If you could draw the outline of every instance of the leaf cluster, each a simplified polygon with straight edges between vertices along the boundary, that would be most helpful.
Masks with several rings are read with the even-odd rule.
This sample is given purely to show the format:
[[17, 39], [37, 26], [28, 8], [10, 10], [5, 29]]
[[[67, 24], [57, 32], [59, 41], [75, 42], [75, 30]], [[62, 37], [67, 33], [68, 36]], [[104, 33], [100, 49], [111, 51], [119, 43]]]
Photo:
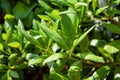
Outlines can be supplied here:
[[4, 21], [2, 16], [0, 19], [0, 76], [0, 80], [112, 80], [119, 80], [120, 69], [120, 58], [119, 60], [120, 54], [120, 16], [119, 18], [120, 13], [119, 8], [120, 4], [120, 0], [40, 0], [36, 1], [28, 0], [17, 0], [19, 1], [11, 0], [0, 0], [0, 10], [1, 10], [0, 14], [4, 15]]

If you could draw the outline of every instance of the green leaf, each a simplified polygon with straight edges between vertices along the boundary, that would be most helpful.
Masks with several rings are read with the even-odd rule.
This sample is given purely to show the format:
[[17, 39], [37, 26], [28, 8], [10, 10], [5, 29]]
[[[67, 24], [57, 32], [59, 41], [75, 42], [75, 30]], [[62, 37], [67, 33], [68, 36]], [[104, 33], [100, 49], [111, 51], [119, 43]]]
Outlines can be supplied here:
[[7, 70], [7, 80], [12, 80], [12, 77], [10, 75], [10, 71], [12, 70]]
[[60, 19], [60, 14], [59, 10], [54, 10], [51, 12], [51, 16], [52, 14], [53, 16], [56, 20]]
[[58, 59], [62, 58], [63, 59], [67, 57], [67, 54], [65, 53], [56, 53], [50, 56], [46, 59], [43, 61], [43, 65], [45, 65], [47, 63], [52, 62]]
[[116, 53], [120, 51], [120, 40], [116, 40], [109, 43], [109, 44], [104, 46], [104, 50], [111, 54], [112, 54]]
[[10, 19], [14, 19], [15, 17], [14, 16], [10, 14], [6, 14], [4, 18], [5, 20]]
[[52, 13], [46, 12], [45, 13], [52, 19], [50, 20], [56, 21], [58, 18], [55, 17]]
[[69, 80], [69, 79], [65, 77], [65, 76], [58, 73], [55, 73], [50, 75], [50, 79], [55, 80]]
[[73, 4], [77, 3], [77, 0], [67, 0], [67, 2], [71, 3], [69, 4]]
[[112, 3], [120, 3], [120, 0], [116, 0]]
[[[20, 1], [19, 0], [13, 9], [13, 14], [14, 14], [16, 19], [22, 19], [26, 17], [30, 14], [31, 11], [32, 13], [33, 8], [37, 5], [35, 4], [31, 5], [33, 6], [28, 7], [23, 3]], [[20, 11], [19, 12], [19, 10], [20, 10]]]
[[107, 6], [103, 7], [102, 7], [98, 9], [97, 8], [95, 15], [99, 15], [101, 13], [107, 8], [109, 7]]
[[115, 47], [111, 45], [105, 45], [104, 48], [105, 51], [111, 54], [113, 54], [119, 52], [119, 51], [120, 50]]
[[99, 56], [97, 56], [91, 52], [88, 52], [84, 53], [78, 53], [76, 56], [84, 60], [89, 60], [95, 62], [101, 63], [105, 63], [104, 58]]
[[8, 68], [7, 65], [3, 64], [0, 64], [0, 72], [2, 72]]
[[50, 70], [50, 74], [58, 73], [62, 71], [64, 69], [66, 65], [66, 60], [64, 59], [57, 59], [57, 61], [53, 64], [51, 65]]
[[28, 66], [28, 62], [23, 62], [20, 64], [15, 66], [15, 69], [19, 69], [17, 70], [22, 69], [26, 69]]
[[38, 1], [38, 2], [42, 8], [43, 7], [46, 11], [51, 11], [52, 10], [51, 6], [48, 5], [45, 1], [39, 0]]
[[11, 13], [11, 8], [10, 1], [8, 0], [0, 0], [0, 6], [3, 10], [5, 13]]
[[[23, 2], [18, 1], [14, 8], [13, 9], [13, 14], [14, 14], [16, 19], [20, 19], [24, 18], [24, 15], [27, 10], [28, 10], [27, 6], [22, 3]], [[20, 10], [20, 11], [19, 12], [19, 10]]]
[[110, 67], [108, 66], [104, 66], [100, 67], [97, 71], [94, 72], [92, 76], [84, 80], [106, 80], [106, 78], [108, 75], [110, 71]]
[[39, 22], [38, 21], [34, 19], [33, 22], [33, 29], [37, 31], [39, 30], [39, 23], [38, 25]]
[[18, 30], [19, 31], [22, 33], [25, 38], [33, 44], [36, 45], [36, 46], [42, 48], [40, 49], [44, 49], [41, 47], [41, 45], [37, 40], [32, 37], [34, 36], [32, 36], [25, 31], [26, 30], [21, 29], [21, 27], [20, 26], [16, 26], [16, 27]]
[[46, 34], [47, 35], [59, 44], [59, 46], [61, 46], [66, 49], [67, 48], [66, 44], [64, 40], [56, 31], [52, 30], [46, 26], [44, 25], [39, 26], [41, 27], [41, 28]]
[[7, 44], [12, 41], [12, 28], [9, 28], [7, 31], [5, 43]]
[[[37, 6], [36, 2], [35, 4], [31, 5], [33, 6], [27, 7], [27, 9], [24, 15], [22, 16], [25, 17], [26, 17], [30, 19], [26, 19], [29, 21], [32, 16], [32, 10]], [[31, 17], [29, 17], [29, 16], [30, 16]]]
[[99, 0], [92, 0], [92, 5], [93, 11], [94, 13], [97, 7], [97, 1]]
[[0, 50], [3, 51], [3, 44], [0, 43]]
[[73, 63], [70, 67], [68, 71], [68, 76], [69, 76], [71, 80], [80, 80], [81, 76], [82, 66], [82, 62], [81, 61], [77, 61]]
[[40, 56], [38, 56], [31, 59], [30, 59], [28, 64], [29, 66], [32, 65], [38, 65], [42, 63], [43, 61], [44, 60], [48, 57], [44, 55]]
[[88, 37], [85, 37], [81, 42], [79, 45], [80, 47], [80, 51], [83, 52], [87, 51], [88, 50], [89, 42]]
[[111, 55], [104, 50], [103, 47], [98, 47], [98, 51], [106, 58], [110, 60], [112, 62], [114, 62], [114, 58], [111, 56], [113, 55]]
[[20, 21], [22, 20], [18, 20], [18, 26], [22, 29], [24, 29], [24, 26], [22, 22]]
[[37, 54], [27, 53], [25, 59], [29, 60], [33, 58], [38, 57], [38, 55]]
[[12, 42], [7, 45], [14, 48], [21, 48], [21, 47], [20, 43], [16, 42]]
[[73, 44], [72, 50], [74, 50], [74, 49], [78, 44], [79, 46], [79, 44], [88, 34], [96, 25], [93, 26], [83, 34], [76, 40]]
[[38, 14], [37, 16], [41, 19], [46, 20], [50, 20], [49, 16], [45, 15], [42, 15]]
[[76, 13], [74, 9], [70, 7], [69, 8], [67, 11], [60, 12], [64, 14], [67, 14], [70, 19], [71, 19], [72, 23], [75, 28], [74, 27], [76, 33], [78, 31], [79, 23], [79, 15], [77, 14]]
[[64, 15], [66, 14], [62, 15], [61, 22], [61, 26], [63, 38], [64, 38], [66, 42], [68, 47], [71, 48], [72, 46], [75, 35], [75, 28], [72, 23], [71, 19], [66, 15]]
[[[4, 28], [7, 33], [7, 29], [8, 31], [9, 29], [14, 27], [14, 19], [12, 18], [7, 19], [9, 18], [7, 18], [4, 22]], [[9, 14], [5, 15], [6, 16]]]
[[15, 53], [14, 53], [10, 55], [8, 59], [8, 60], [12, 60], [13, 61], [17, 58], [17, 54]]
[[90, 45], [96, 47], [103, 47], [106, 43], [106, 41], [104, 40], [93, 39], [92, 41], [91, 39]]
[[15, 71], [10, 70], [10, 76], [14, 78], [19, 78], [19, 74]]
[[76, 9], [83, 6], [87, 6], [87, 4], [83, 2], [77, 2], [74, 6]]
[[103, 23], [102, 25], [112, 32], [118, 34], [120, 34], [120, 28], [113, 24]]
[[50, 45], [51, 45], [52, 40], [51, 40], [41, 28], [40, 26], [42, 25], [46, 26], [48, 24], [43, 20], [42, 19], [41, 24], [37, 21], [36, 23], [38, 24], [39, 30], [39, 34], [41, 35], [41, 39], [39, 39], [39, 41], [42, 45], [42, 46], [46, 48]]
[[61, 5], [68, 6], [69, 5], [67, 1], [63, 0], [49, 0], [52, 2], [57, 4], [55, 5]]

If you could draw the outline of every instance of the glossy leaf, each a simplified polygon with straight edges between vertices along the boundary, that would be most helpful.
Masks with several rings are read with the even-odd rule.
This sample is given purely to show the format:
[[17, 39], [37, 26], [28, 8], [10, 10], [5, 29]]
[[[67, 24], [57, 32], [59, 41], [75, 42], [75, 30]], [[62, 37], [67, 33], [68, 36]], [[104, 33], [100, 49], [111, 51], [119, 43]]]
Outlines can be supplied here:
[[105, 47], [104, 45], [104, 50], [111, 54], [112, 54], [116, 53], [120, 51], [120, 44], [119, 46], [120, 40], [116, 40], [111, 42], [107, 45]]
[[90, 52], [86, 53], [82, 53], [75, 55], [84, 60], [89, 60], [95, 62], [101, 63], [105, 63], [104, 59], [102, 58], [104, 57], [97, 56], [94, 54]]
[[77, 2], [74, 6], [76, 9], [83, 6], [87, 6], [87, 4], [83, 2]]
[[107, 6], [103, 7], [102, 7], [98, 9], [97, 9], [95, 14], [97, 15], [101, 13], [107, 8], [109, 7]]
[[39, 24], [37, 23], [40, 23], [36, 20], [33, 20], [33, 29], [37, 31], [39, 30]]
[[45, 65], [47, 63], [52, 62], [58, 59], [64, 59], [68, 56], [67, 55], [66, 53], [56, 53], [50, 56], [46, 59], [43, 61], [43, 65]]
[[91, 39], [90, 45], [92, 46], [99, 47], [103, 47], [106, 43], [106, 41], [104, 40], [93, 39], [92, 41]]
[[66, 15], [70, 18], [75, 29], [75, 33], [76, 32], [78, 31], [79, 23], [79, 17], [78, 16], [80, 15], [77, 15], [73, 8], [70, 7], [67, 11], [62, 12], [60, 13], [68, 14]]
[[104, 48], [105, 51], [111, 54], [113, 54], [119, 52], [119, 51], [120, 50], [115, 47], [111, 45], [105, 45]]
[[61, 26], [63, 38], [64, 38], [69, 48], [73, 46], [72, 45], [75, 35], [75, 28], [72, 23], [71, 19], [66, 15], [62, 15], [61, 22]]
[[28, 64], [29, 66], [34, 65], [38, 65], [42, 63], [42, 62], [48, 57], [44, 55], [42, 56], [35, 57], [31, 59], [30, 59]]
[[9, 29], [14, 27], [14, 16], [9, 14], [6, 14], [5, 17], [6, 18], [4, 22], [4, 28], [7, 33], [7, 29], [8, 31]]
[[20, 48], [21, 47], [20, 43], [16, 42], [12, 42], [7, 45], [14, 48]]
[[98, 49], [100, 53], [101, 54], [105, 57], [107, 58], [112, 62], [114, 62], [114, 60], [112, 56], [102, 48], [100, 47], [98, 47]]
[[56, 31], [52, 30], [46, 26], [44, 25], [39, 26], [41, 27], [41, 28], [46, 34], [47, 35], [55, 41], [61, 46], [65, 48], [67, 48], [66, 44], [64, 40]]
[[21, 20], [18, 20], [18, 26], [22, 29], [24, 29], [24, 26]]
[[38, 57], [38, 55], [37, 54], [27, 53], [25, 58], [28, 60], [29, 60], [33, 58]]

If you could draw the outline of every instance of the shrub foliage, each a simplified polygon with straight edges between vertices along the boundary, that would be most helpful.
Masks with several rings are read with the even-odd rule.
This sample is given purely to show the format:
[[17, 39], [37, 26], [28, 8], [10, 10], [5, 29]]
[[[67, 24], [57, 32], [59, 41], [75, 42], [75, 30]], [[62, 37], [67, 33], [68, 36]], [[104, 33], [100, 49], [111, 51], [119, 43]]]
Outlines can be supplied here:
[[0, 80], [120, 80], [120, 39], [119, 33], [120, 35], [120, 0], [37, 0], [17, 0], [19, 1], [11, 0], [0, 0], [0, 29]]

